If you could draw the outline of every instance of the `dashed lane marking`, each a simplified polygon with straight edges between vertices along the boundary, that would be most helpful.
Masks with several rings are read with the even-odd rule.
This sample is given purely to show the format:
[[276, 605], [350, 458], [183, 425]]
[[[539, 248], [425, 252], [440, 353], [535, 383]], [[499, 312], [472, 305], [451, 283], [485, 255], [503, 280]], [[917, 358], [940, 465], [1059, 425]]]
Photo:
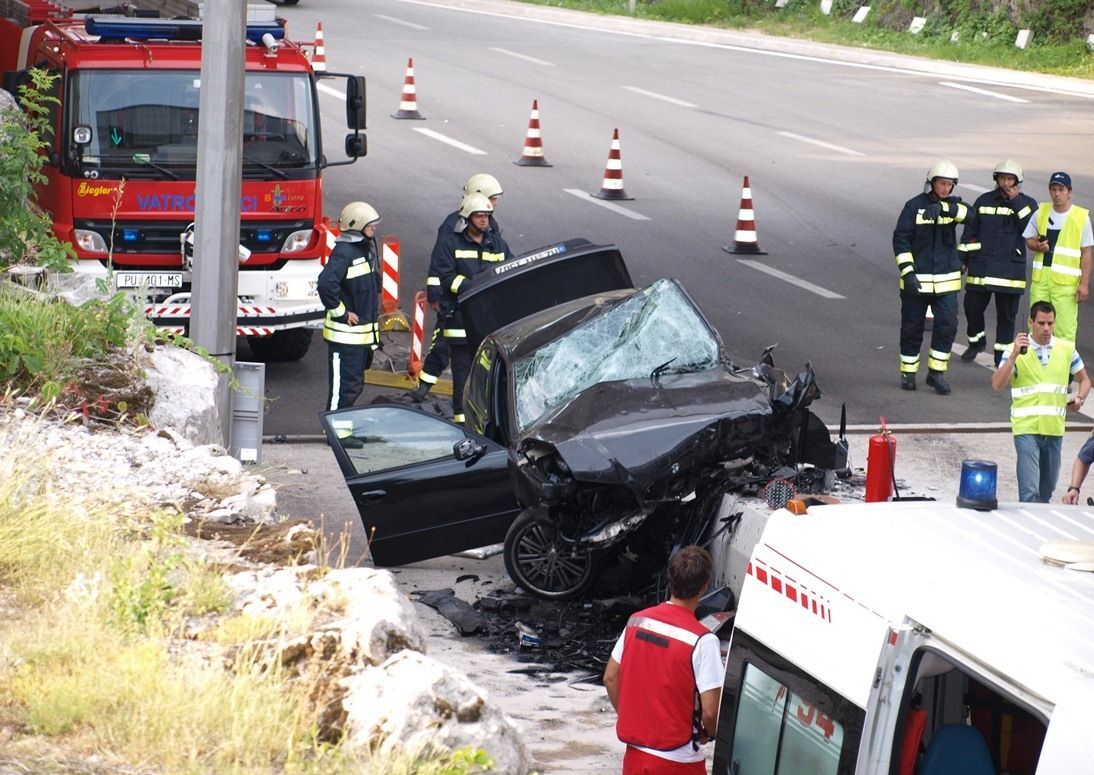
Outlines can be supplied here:
[[565, 192], [580, 198], [629, 218], [636, 220], [651, 220], [646, 216], [607, 200], [602, 200], [584, 191], [577, 189], [564, 189]]
[[957, 83], [949, 81], [940, 81], [940, 85], [981, 95], [1017, 103], [1028, 103], [1029, 100], [1001, 93], [964, 84]]
[[985, 193], [991, 189], [974, 184], [968, 183], [958, 183], [958, 186], [971, 190], [978, 193]]
[[346, 95], [342, 92], [321, 82], [318, 83], [316, 88], [320, 91], [329, 95], [340, 99], [344, 101], [346, 99]]
[[778, 135], [847, 155], [854, 156], [865, 156], [863, 153], [819, 140], [785, 131], [777, 131]]
[[390, 16], [381, 14], [375, 14], [376, 18], [382, 19], [386, 21], [413, 29], [424, 31], [430, 30], [429, 27], [421, 25]]
[[544, 66], [554, 66], [554, 63], [508, 50], [503, 48], [495, 47], [489, 47], [489, 50], [519, 59]]
[[414, 128], [413, 131], [420, 133], [426, 136], [473, 155], [488, 155], [487, 152], [464, 143], [440, 133], [426, 128]]
[[632, 86], [624, 86], [623, 88], [638, 94], [656, 99], [682, 107], [691, 108], [698, 108], [698, 105], [671, 97]]
[[766, 265], [758, 261], [747, 259], [738, 259], [739, 263], [745, 265], [816, 294], [824, 298], [833, 299], [845, 299], [843, 295], [837, 293]]

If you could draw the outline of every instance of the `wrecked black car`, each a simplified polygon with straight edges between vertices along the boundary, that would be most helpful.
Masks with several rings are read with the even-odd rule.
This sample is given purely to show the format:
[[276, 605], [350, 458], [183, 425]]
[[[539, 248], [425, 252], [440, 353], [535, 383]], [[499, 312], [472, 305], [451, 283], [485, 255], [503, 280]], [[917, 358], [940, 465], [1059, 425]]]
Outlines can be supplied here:
[[662, 280], [635, 290], [617, 248], [575, 240], [520, 257], [480, 275], [461, 303], [470, 337], [479, 344], [465, 391], [465, 426], [400, 405], [371, 405], [322, 415], [327, 435], [361, 513], [376, 566], [397, 565], [503, 541], [505, 567], [515, 583], [541, 598], [565, 599], [587, 592], [607, 565], [630, 564], [632, 571], [647, 579], [660, 570], [673, 546], [701, 542], [712, 532], [723, 494], [757, 487], [803, 464], [832, 469], [845, 466], [845, 446], [832, 442], [827, 429], [806, 407], [819, 396], [811, 368], [792, 378], [765, 362], [741, 370], [726, 358], [720, 338], [678, 281]]

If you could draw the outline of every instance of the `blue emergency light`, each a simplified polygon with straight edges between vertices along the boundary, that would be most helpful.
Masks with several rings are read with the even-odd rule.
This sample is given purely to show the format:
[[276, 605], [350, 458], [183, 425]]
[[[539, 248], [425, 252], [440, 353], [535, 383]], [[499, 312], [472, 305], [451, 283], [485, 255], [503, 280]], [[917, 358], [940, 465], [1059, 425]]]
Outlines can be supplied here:
[[998, 504], [996, 495], [997, 491], [997, 464], [990, 460], [963, 460], [962, 465], [959, 492], [956, 501], [958, 507], [980, 510], [994, 510]]
[[256, 229], [254, 233], [255, 241], [264, 243], [272, 241], [273, 237], [273, 232], [269, 229]]
[[128, 228], [121, 229], [121, 238], [123, 242], [138, 242], [140, 233], [138, 229]]
[[[130, 17], [109, 17], [89, 16], [84, 19], [87, 34], [97, 36], [104, 40], [143, 40], [198, 41], [202, 39], [202, 21], [189, 19], [169, 19]], [[284, 39], [284, 28], [276, 22], [247, 24], [246, 38], [250, 42], [261, 46], [264, 34], [269, 34], [276, 40]]]

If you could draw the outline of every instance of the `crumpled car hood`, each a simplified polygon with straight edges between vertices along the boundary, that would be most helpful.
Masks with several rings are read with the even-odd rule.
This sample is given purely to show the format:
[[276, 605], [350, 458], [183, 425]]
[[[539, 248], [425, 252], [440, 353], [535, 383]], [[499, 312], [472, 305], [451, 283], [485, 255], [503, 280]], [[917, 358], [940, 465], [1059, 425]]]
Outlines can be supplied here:
[[552, 444], [578, 480], [605, 483], [625, 483], [632, 486], [652, 481], [674, 462], [686, 466], [698, 459], [708, 462], [713, 455], [727, 460], [747, 453], [763, 440], [772, 408], [764, 391], [754, 380], [733, 375], [723, 367], [694, 373], [663, 375], [656, 383], [650, 379], [604, 382], [585, 390], [541, 419], [522, 437]]

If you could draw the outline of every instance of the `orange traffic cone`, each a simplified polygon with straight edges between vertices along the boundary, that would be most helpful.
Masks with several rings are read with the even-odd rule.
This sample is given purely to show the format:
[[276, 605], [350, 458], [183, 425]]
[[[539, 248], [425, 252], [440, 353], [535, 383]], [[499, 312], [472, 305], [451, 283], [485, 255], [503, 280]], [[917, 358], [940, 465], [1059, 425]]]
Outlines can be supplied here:
[[723, 250], [732, 254], [766, 255], [766, 252], [761, 250], [758, 243], [749, 178], [746, 174], [744, 177], [739, 214], [732, 246], [724, 246]]
[[540, 121], [538, 105], [538, 100], [533, 100], [528, 128], [521, 158], [513, 163], [522, 166], [528, 166], [551, 167], [552, 165], [547, 162], [544, 156], [540, 131]]
[[417, 109], [415, 80], [414, 75], [413, 62], [413, 58], [408, 58], [405, 79], [399, 109], [392, 117], [399, 119], [407, 119], [424, 120], [424, 118]]
[[318, 72], [326, 72], [326, 60], [324, 44], [324, 39], [322, 23], [318, 21], [316, 29], [313, 48], [312, 59], [311, 58], [313, 71]]
[[609, 155], [605, 170], [601, 190], [593, 195], [598, 198], [609, 200], [630, 200], [634, 198], [627, 195], [623, 187], [622, 169], [619, 136], [619, 129], [614, 129]]

